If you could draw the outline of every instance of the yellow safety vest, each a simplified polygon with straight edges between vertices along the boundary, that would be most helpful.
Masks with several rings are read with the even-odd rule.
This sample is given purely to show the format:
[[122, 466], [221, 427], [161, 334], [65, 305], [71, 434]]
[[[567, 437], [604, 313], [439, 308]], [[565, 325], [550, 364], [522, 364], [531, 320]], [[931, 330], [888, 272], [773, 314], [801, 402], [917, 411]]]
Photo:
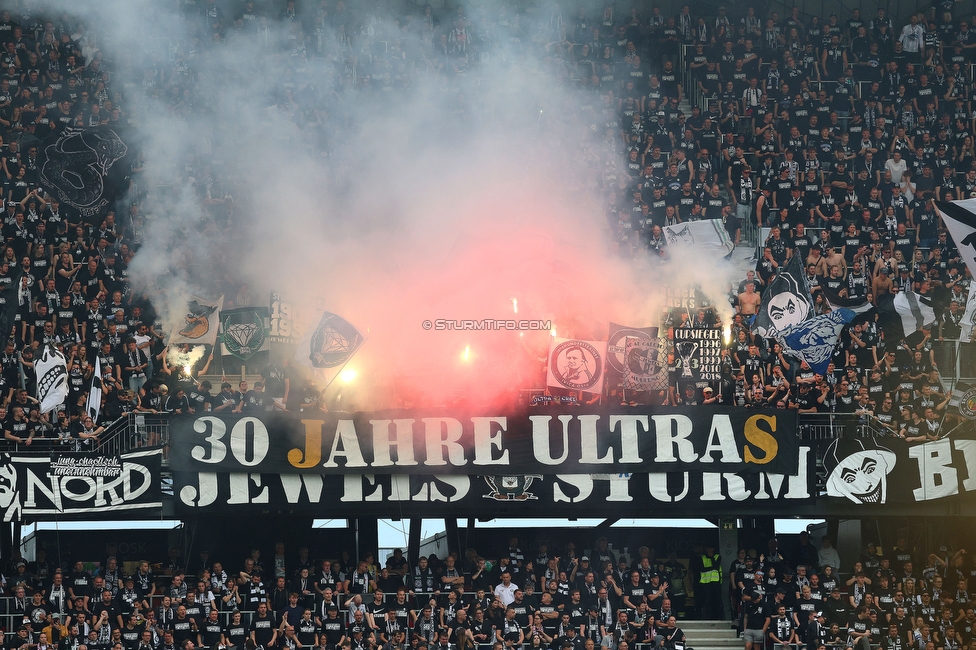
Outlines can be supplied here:
[[720, 555], [716, 555], [712, 557], [702, 555], [702, 565], [703, 569], [700, 576], [700, 583], [703, 584], [717, 583], [721, 582], [722, 576], [722, 570], [720, 562]]

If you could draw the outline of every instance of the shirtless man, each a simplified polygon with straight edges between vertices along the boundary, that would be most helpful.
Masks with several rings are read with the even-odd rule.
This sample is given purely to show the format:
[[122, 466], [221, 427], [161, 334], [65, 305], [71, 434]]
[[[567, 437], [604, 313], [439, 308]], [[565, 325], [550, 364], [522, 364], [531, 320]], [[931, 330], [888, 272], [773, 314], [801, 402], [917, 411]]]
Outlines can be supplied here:
[[755, 285], [751, 282], [747, 282], [745, 286], [745, 291], [737, 295], [740, 312], [743, 316], [752, 316], [756, 314], [761, 300], [761, 295], [755, 291]]

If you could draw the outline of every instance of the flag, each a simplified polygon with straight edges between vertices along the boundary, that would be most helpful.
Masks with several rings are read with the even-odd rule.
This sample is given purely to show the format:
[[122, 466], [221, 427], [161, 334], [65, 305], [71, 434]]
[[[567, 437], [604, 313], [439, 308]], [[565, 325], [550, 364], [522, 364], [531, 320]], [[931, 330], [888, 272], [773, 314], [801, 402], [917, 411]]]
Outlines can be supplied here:
[[968, 420], [976, 420], [976, 389], [970, 385], [961, 381], [957, 381], [950, 397], [949, 406], [956, 408], [961, 416]]
[[169, 344], [196, 344], [215, 345], [217, 339], [219, 322], [219, 312], [223, 303], [223, 295], [214, 302], [191, 296], [185, 305], [182, 318], [185, 323], [175, 326], [169, 337]]
[[856, 314], [862, 314], [872, 309], [873, 305], [868, 301], [866, 297], [858, 298], [847, 298], [843, 297], [825, 285], [827, 283], [820, 283], [820, 289], [825, 299], [832, 310], [844, 308], [852, 311]]
[[231, 355], [243, 361], [247, 361], [257, 353], [270, 350], [270, 310], [266, 307], [244, 307], [220, 311], [221, 337], [221, 354], [226, 355]]
[[107, 126], [91, 128], [69, 127], [58, 131], [44, 140], [40, 147], [37, 163], [41, 184], [52, 191], [63, 202], [75, 208], [85, 217], [91, 217], [98, 214], [129, 188], [127, 171], [131, 166], [125, 158], [129, 149], [116, 132]]
[[840, 308], [827, 314], [808, 319], [784, 333], [781, 338], [784, 347], [806, 361], [816, 373], [824, 375], [833, 355], [842, 329], [855, 318], [856, 314], [852, 309]]
[[67, 365], [65, 357], [51, 345], [44, 345], [41, 350], [40, 355], [35, 362], [35, 368], [37, 380], [37, 399], [40, 404], [40, 410], [41, 414], [47, 413], [63, 403], [68, 394], [68, 388]]
[[937, 207], [942, 217], [943, 222], [967, 267], [972, 275], [976, 277], [976, 199], [966, 199], [949, 203], [945, 202], [936, 202]]
[[9, 283], [0, 286], [0, 334], [0, 341], [4, 342], [11, 336], [11, 330], [14, 326], [16, 313], [18, 308], [18, 288], [21, 283], [22, 272], [19, 267], [15, 270], [12, 269]]
[[914, 345], [921, 341], [922, 337], [920, 330], [923, 326], [928, 326], [935, 322], [935, 314], [930, 297], [922, 296], [911, 291], [901, 291], [894, 295], [885, 294], [878, 297], [879, 325], [884, 332], [889, 343], [889, 347], [904, 338], [909, 345]]
[[296, 362], [307, 367], [327, 383], [331, 382], [344, 365], [352, 358], [366, 340], [357, 328], [341, 317], [325, 310], [312, 322], [317, 324], [308, 328], [298, 345], [295, 358]]
[[666, 344], [666, 339], [650, 338], [626, 337], [625, 342], [625, 355], [626, 361], [623, 377], [623, 388], [630, 390], [662, 390], [667, 388], [668, 374]]
[[964, 314], [960, 322], [961, 332], [959, 341], [966, 344], [972, 340], [973, 334], [976, 329], [976, 286], [970, 286]]
[[591, 341], [551, 337], [548, 361], [547, 386], [553, 388], [594, 393], [602, 393], [607, 353], [607, 341]]
[[901, 319], [903, 329], [906, 335], [919, 330], [924, 326], [931, 326], [936, 320], [935, 312], [930, 299], [912, 291], [900, 291], [894, 296], [893, 303], [895, 309]]
[[647, 340], [655, 339], [658, 335], [658, 327], [630, 327], [610, 322], [609, 327], [609, 334], [607, 344], [607, 364], [606, 369], [608, 380], [613, 381], [615, 385], [622, 380], [626, 363], [626, 351], [625, 347], [626, 339], [630, 337]]
[[100, 359], [96, 354], [95, 358], [94, 371], [91, 385], [86, 405], [86, 413], [92, 417], [93, 422], [97, 423], [98, 416], [100, 412], [102, 397], [102, 381]]
[[813, 313], [813, 305], [803, 268], [798, 255], [794, 255], [771, 281], [765, 290], [753, 323], [754, 332], [763, 337], [769, 338], [798, 325], [809, 318]]
[[720, 219], [707, 219], [672, 225], [662, 227], [668, 246], [679, 248], [693, 248], [697, 251], [704, 251], [711, 250], [718, 251], [723, 255], [730, 254], [734, 249], [734, 244]]

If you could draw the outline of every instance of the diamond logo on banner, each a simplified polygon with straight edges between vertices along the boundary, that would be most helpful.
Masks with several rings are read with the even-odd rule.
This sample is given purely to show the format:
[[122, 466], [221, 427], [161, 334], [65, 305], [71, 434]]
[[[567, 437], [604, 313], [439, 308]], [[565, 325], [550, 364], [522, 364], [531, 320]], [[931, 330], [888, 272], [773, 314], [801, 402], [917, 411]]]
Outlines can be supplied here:
[[230, 310], [226, 310], [221, 313], [222, 335], [221, 339], [224, 348], [224, 352], [240, 359], [246, 361], [259, 352], [269, 349], [269, 328], [268, 324], [269, 310], [263, 307], [257, 308], [242, 308]]

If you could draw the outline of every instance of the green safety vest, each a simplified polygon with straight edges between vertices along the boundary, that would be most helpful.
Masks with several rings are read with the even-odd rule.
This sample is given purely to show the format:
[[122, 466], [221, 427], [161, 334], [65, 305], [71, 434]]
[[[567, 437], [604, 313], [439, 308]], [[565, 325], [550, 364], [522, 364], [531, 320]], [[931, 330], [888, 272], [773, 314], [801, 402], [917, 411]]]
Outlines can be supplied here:
[[720, 562], [720, 555], [717, 554], [712, 557], [702, 555], [702, 565], [703, 569], [700, 576], [700, 584], [720, 583], [722, 578], [722, 570]]

